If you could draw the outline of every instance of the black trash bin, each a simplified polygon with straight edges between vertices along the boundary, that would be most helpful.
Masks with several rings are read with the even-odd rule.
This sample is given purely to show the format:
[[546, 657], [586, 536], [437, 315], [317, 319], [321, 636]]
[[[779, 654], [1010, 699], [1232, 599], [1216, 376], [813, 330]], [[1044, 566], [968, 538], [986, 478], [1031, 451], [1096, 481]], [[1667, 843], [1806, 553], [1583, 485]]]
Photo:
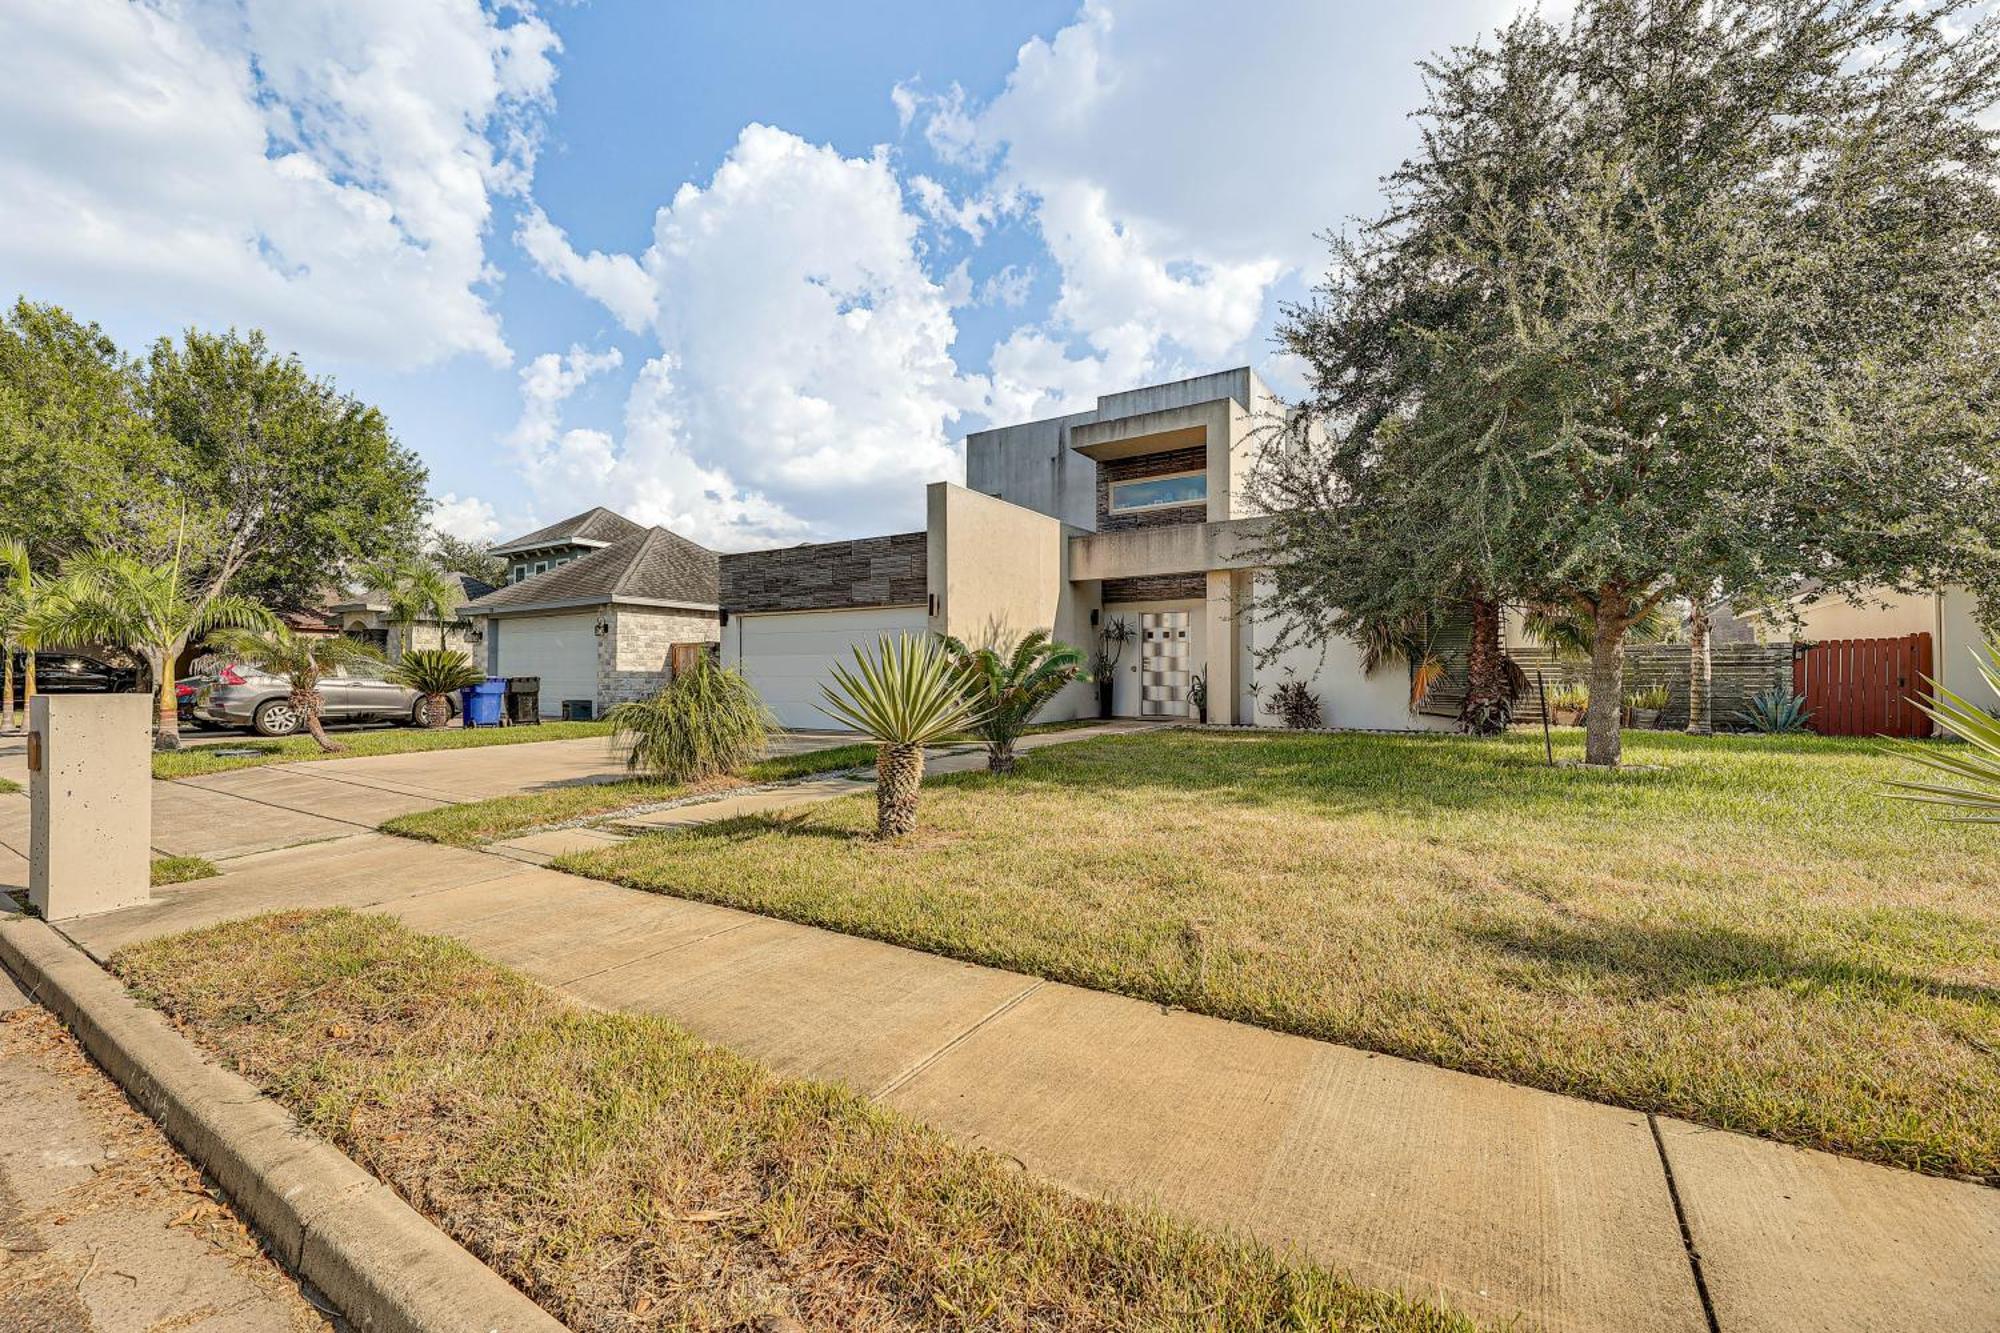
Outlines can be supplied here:
[[505, 713], [507, 720], [513, 725], [538, 725], [540, 721], [539, 702], [540, 678], [529, 676], [507, 678], [506, 682]]

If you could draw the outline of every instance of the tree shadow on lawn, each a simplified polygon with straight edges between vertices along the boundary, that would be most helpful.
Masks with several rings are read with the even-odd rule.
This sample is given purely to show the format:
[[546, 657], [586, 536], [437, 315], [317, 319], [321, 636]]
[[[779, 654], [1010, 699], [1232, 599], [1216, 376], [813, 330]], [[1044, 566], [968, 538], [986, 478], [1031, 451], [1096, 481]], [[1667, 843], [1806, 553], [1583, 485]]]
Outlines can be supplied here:
[[1656, 925], [1624, 922], [1481, 923], [1457, 928], [1468, 941], [1503, 956], [1613, 982], [1620, 991], [1637, 999], [1662, 1000], [1696, 991], [1766, 987], [1788, 989], [1801, 982], [1821, 991], [1864, 992], [1880, 999], [1920, 995], [1978, 1006], [2000, 1008], [2000, 987], [1910, 974], [1802, 950], [1790, 941], [1731, 926]]

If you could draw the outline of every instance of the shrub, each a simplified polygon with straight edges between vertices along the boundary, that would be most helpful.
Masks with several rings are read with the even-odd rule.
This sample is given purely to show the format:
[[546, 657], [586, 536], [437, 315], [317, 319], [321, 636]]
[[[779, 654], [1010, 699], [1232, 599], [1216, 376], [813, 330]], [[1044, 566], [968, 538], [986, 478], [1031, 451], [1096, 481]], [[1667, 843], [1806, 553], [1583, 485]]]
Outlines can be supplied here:
[[1784, 688], [1775, 686], [1753, 696], [1746, 707], [1739, 711], [1736, 720], [1742, 725], [1754, 731], [1767, 734], [1788, 734], [1808, 731], [1810, 715], [1803, 698]]
[[1322, 725], [1321, 705], [1317, 696], [1302, 681], [1290, 675], [1275, 691], [1268, 711], [1281, 719], [1287, 728], [1298, 730], [1314, 729]]
[[986, 745], [990, 772], [1009, 773], [1015, 764], [1014, 744], [1043, 708], [1082, 672], [1086, 659], [1080, 650], [1054, 641], [1048, 631], [1037, 629], [1023, 636], [1009, 649], [995, 645], [971, 648], [955, 637], [945, 636], [941, 642], [959, 679], [973, 721], [971, 729]]
[[738, 671], [722, 668], [704, 654], [649, 699], [617, 705], [608, 715], [614, 745], [624, 748], [627, 768], [669, 783], [695, 782], [732, 773], [763, 755], [776, 722], [756, 691]]
[[1626, 703], [1628, 707], [1637, 710], [1659, 711], [1666, 707], [1670, 699], [1670, 692], [1665, 685], [1652, 685], [1631, 690], [1626, 693]]
[[1548, 704], [1551, 711], [1570, 711], [1581, 713], [1587, 710], [1589, 699], [1588, 689], [1580, 683], [1563, 682], [1550, 689], [1547, 694]]
[[405, 652], [400, 661], [386, 673], [387, 680], [418, 692], [424, 699], [424, 725], [434, 728], [444, 726], [449, 719], [449, 694], [484, 681], [484, 673], [474, 666], [463, 652], [441, 649], [415, 649]]

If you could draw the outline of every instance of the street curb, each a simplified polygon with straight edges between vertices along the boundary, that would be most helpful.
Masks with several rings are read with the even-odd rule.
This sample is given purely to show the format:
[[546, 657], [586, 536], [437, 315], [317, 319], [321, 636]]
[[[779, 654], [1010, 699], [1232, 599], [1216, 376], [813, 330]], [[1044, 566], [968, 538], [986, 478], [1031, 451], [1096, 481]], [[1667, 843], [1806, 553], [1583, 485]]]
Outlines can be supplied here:
[[566, 1333], [566, 1328], [337, 1149], [302, 1129], [287, 1112], [241, 1077], [208, 1060], [157, 1013], [132, 1000], [121, 984], [40, 919], [0, 920], [0, 960], [28, 994], [66, 1021], [92, 1056], [193, 1161], [208, 1172], [281, 1260], [334, 1303], [354, 1328], [369, 1333]]

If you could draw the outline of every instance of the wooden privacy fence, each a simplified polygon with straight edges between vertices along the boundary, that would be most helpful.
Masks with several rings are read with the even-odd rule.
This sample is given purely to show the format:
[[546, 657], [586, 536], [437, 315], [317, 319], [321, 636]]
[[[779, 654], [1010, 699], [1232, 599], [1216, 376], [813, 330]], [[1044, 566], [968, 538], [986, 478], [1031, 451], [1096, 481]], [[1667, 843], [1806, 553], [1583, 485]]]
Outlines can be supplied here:
[[1823, 735], [1921, 738], [1931, 735], [1932, 723], [1910, 700], [1928, 692], [1927, 678], [1934, 675], [1932, 637], [1926, 632], [1897, 638], [1833, 640], [1798, 646], [1792, 661], [1792, 691], [1805, 699], [1811, 727]]
[[[1769, 644], [1737, 643], [1714, 646], [1711, 651], [1711, 716], [1716, 729], [1740, 729], [1739, 715], [1754, 695], [1773, 689], [1787, 689], [1791, 681], [1792, 646], [1788, 643]], [[1627, 646], [1625, 684], [1627, 691], [1661, 685], [1668, 689], [1668, 703], [1657, 723], [1662, 729], [1679, 730], [1687, 726], [1689, 647], [1684, 643], [1646, 643]], [[1563, 682], [1586, 683], [1588, 662], [1560, 657], [1540, 645], [1509, 642], [1507, 652], [1527, 674], [1530, 693], [1515, 705], [1516, 721], [1539, 723], [1541, 710], [1532, 685], [1539, 670], [1551, 691]]]

